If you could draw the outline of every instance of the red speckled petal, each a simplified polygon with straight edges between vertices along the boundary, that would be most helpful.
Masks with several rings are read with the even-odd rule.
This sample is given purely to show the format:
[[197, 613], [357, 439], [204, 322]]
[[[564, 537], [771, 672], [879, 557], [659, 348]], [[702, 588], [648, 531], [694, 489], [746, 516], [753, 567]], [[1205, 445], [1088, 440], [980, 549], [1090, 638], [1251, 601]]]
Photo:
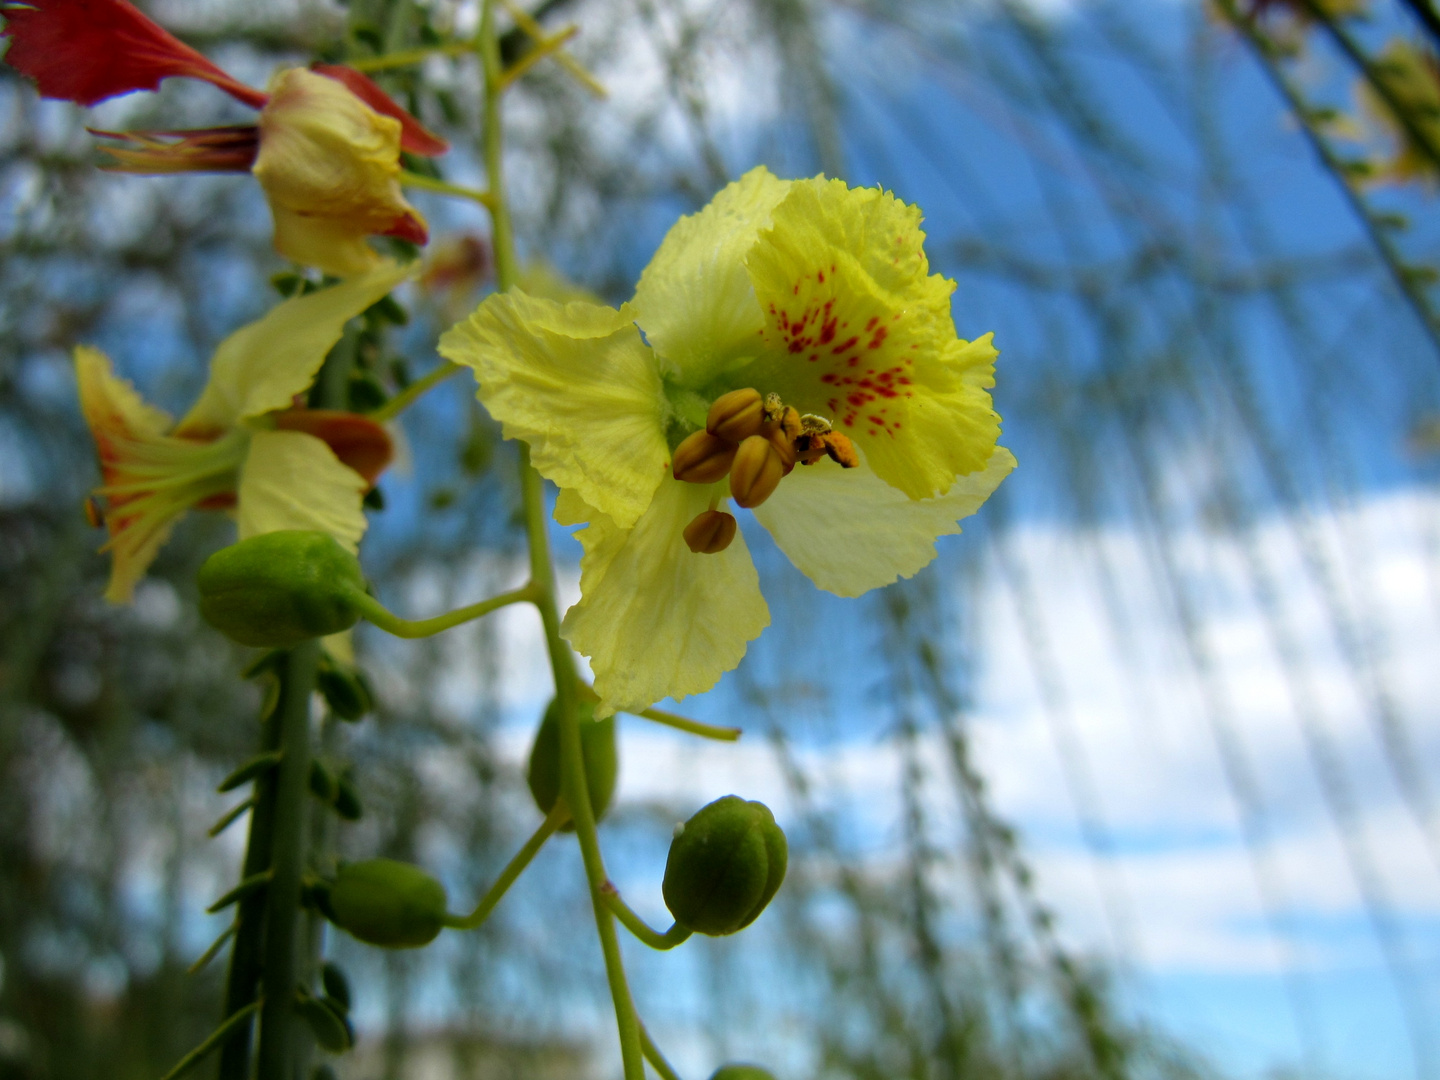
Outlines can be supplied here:
[[178, 40], [124, 0], [32, 0], [4, 5], [7, 26], [2, 34], [12, 40], [5, 61], [36, 82], [42, 96], [72, 101], [88, 106], [113, 96], [137, 90], [156, 90], [163, 78], [174, 76], [195, 78], [211, 83], [242, 102], [258, 109], [266, 103], [268, 96], [233, 79], [198, 52]]
[[398, 120], [402, 124], [401, 145], [403, 150], [421, 156], [432, 157], [445, 153], [449, 148], [448, 142], [428, 130], [411, 114], [397, 103], [379, 86], [363, 73], [344, 65], [314, 64], [311, 70], [340, 82], [372, 109], [381, 114]]

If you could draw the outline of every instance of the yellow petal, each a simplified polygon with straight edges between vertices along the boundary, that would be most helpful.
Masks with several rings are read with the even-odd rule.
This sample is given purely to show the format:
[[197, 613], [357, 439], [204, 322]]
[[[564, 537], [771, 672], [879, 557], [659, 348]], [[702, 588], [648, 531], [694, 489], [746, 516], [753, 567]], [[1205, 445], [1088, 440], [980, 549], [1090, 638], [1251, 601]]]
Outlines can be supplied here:
[[739, 359], [754, 357], [764, 320], [743, 261], [762, 229], [769, 224], [772, 210], [785, 196], [792, 182], [779, 180], [762, 165], [726, 187], [699, 213], [682, 218], [672, 227], [639, 280], [633, 303], [639, 324], [667, 367], [667, 374], [678, 386], [700, 388]]
[[205, 435], [229, 428], [241, 420], [290, 407], [294, 396], [307, 390], [331, 348], [340, 339], [346, 322], [365, 310], [410, 275], [414, 268], [387, 262], [361, 277], [282, 302], [257, 321], [240, 328], [221, 343], [212, 359], [210, 378], [198, 401], [175, 430], [176, 435]]
[[112, 553], [112, 572], [105, 598], [116, 603], [127, 602], [179, 518], [192, 506], [234, 492], [238, 467], [244, 456], [247, 435], [236, 431], [214, 440], [193, 440], [168, 436], [169, 416], [143, 402], [132, 386], [114, 375], [109, 359], [96, 349], [81, 346], [74, 353], [81, 408], [95, 440], [103, 481], [97, 492], [105, 498], [106, 549]]
[[259, 116], [260, 146], [252, 171], [266, 193], [276, 220], [276, 247], [283, 255], [343, 277], [366, 269], [373, 258], [363, 240], [368, 235], [391, 234], [423, 243], [427, 235], [423, 219], [405, 200], [399, 187], [401, 122], [373, 110], [340, 82], [301, 68], [281, 71], [272, 83], [269, 100]]
[[710, 487], [666, 479], [655, 493], [651, 506], [632, 529], [623, 529], [601, 515], [577, 535], [585, 549], [581, 564], [581, 600], [568, 611], [561, 629], [577, 650], [589, 657], [601, 703], [596, 716], [643, 709], [666, 697], [680, 698], [707, 690], [741, 661], [747, 646], [769, 623], [769, 613], [759, 588], [758, 578], [742, 535], [719, 554], [692, 554], [681, 535], [687, 523], [709, 507]]
[[915, 501], [882, 480], [862, 461], [861, 467], [845, 470], [827, 460], [796, 468], [754, 513], [793, 563], [820, 588], [850, 598], [916, 573], [936, 556], [935, 541], [940, 536], [960, 533], [958, 521], [974, 513], [1016, 464], [1010, 451], [998, 446], [984, 469], [957, 479], [946, 495]]
[[238, 510], [239, 540], [274, 531], [294, 529], [323, 531], [330, 534], [351, 552], [355, 552], [368, 524], [360, 504], [368, 484], [358, 473], [342, 464], [326, 444], [313, 436], [293, 431], [256, 431], [240, 477]]
[[918, 209], [876, 189], [848, 189], [841, 181], [797, 180], [772, 214], [773, 226], [761, 234], [746, 260], [765, 321], [763, 357], [746, 374], [746, 381], [763, 392], [777, 391], [789, 406], [827, 417], [865, 453], [878, 476], [913, 499], [929, 498], [949, 491], [955, 477], [983, 469], [999, 435], [999, 422], [985, 389], [992, 384], [994, 350], [987, 337], [973, 343], [957, 340], [949, 306], [953, 282], [928, 272]]
[[666, 403], [652, 353], [642, 341], [629, 312], [579, 302], [562, 305], [513, 291], [488, 297], [469, 318], [444, 334], [437, 348], [442, 356], [475, 370], [479, 399], [501, 424], [505, 437], [527, 441], [535, 468], [562, 488], [573, 489], [582, 500], [626, 529], [645, 511], [670, 462], [664, 427]]

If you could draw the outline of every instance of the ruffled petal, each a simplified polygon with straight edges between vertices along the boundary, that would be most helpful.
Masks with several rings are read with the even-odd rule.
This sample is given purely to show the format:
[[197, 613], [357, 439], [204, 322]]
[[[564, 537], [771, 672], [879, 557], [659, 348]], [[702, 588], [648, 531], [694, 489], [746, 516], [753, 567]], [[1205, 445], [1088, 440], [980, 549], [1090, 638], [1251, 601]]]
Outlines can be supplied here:
[[422, 156], [437, 156], [448, 151], [449, 143], [425, 128], [418, 119], [397, 103], [377, 84], [366, 75], [347, 65], [311, 64], [311, 70], [342, 83], [364, 103], [382, 115], [391, 117], [401, 123], [401, 149]]
[[850, 598], [914, 574], [934, 559], [936, 538], [961, 532], [958, 521], [974, 513], [1016, 465], [1012, 453], [998, 446], [983, 470], [958, 478], [943, 496], [915, 501], [877, 477], [864, 461], [859, 468], [845, 470], [827, 460], [797, 468], [779, 486], [773, 495], [753, 512], [798, 569], [822, 589]]
[[367, 526], [361, 500], [369, 484], [358, 473], [342, 464], [326, 444], [313, 436], [293, 431], [255, 432], [240, 478], [238, 497], [239, 540], [263, 533], [290, 529], [326, 531], [350, 551], [355, 552]]
[[275, 218], [277, 250], [285, 256], [343, 277], [368, 269], [376, 256], [366, 253], [365, 236], [396, 235], [420, 244], [429, 236], [423, 217], [403, 198], [398, 180], [402, 125], [399, 120], [378, 113], [338, 80], [304, 69], [288, 69], [275, 76], [270, 100], [259, 116], [260, 148], [252, 171], [266, 193]]
[[827, 417], [865, 453], [877, 475], [915, 500], [948, 492], [955, 477], [983, 469], [999, 436], [999, 420], [984, 389], [992, 384], [994, 351], [988, 336], [974, 343], [957, 340], [950, 310], [951, 281], [928, 273], [919, 210], [878, 189], [849, 189], [841, 181], [797, 180], [772, 214], [773, 226], [761, 234], [746, 260], [765, 319], [763, 355], [744, 379], [763, 392], [777, 391], [789, 406]]
[[187, 46], [123, 0], [32, 0], [4, 5], [7, 24], [2, 35], [12, 40], [5, 62], [35, 81], [43, 97], [69, 100], [88, 106], [110, 97], [137, 90], [157, 90], [162, 79], [176, 75], [208, 81], [245, 104], [258, 108], [266, 104], [268, 95], [236, 81], [194, 49]]
[[260, 319], [234, 332], [221, 343], [212, 359], [210, 380], [196, 403], [174, 432], [182, 436], [207, 435], [230, 427], [243, 420], [290, 407], [294, 396], [307, 390], [331, 348], [340, 339], [346, 322], [376, 302], [412, 273], [414, 268], [386, 262], [369, 273], [305, 295], [283, 301]]
[[675, 223], [640, 278], [633, 302], [638, 323], [668, 368], [666, 374], [679, 385], [696, 390], [706, 385], [729, 366], [756, 353], [764, 320], [743, 261], [762, 229], [769, 224], [771, 212], [785, 196], [792, 182], [779, 180], [762, 165], [720, 191], [704, 209]]
[[574, 489], [584, 501], [625, 529], [637, 523], [671, 462], [664, 428], [666, 404], [652, 354], [633, 325], [630, 312], [579, 302], [562, 305], [513, 291], [488, 297], [470, 317], [441, 336], [439, 354], [475, 370], [479, 399], [502, 425], [504, 436], [527, 441], [535, 468], [562, 488]]
[[756, 572], [742, 536], [719, 554], [692, 554], [682, 538], [683, 527], [709, 507], [711, 488], [666, 478], [655, 493], [651, 506], [632, 529], [623, 529], [602, 515], [577, 534], [585, 550], [581, 563], [581, 600], [567, 612], [561, 629], [577, 650], [589, 658], [601, 700], [596, 716], [643, 709], [666, 697], [680, 698], [710, 689], [725, 672], [737, 667], [751, 641], [770, 623]]

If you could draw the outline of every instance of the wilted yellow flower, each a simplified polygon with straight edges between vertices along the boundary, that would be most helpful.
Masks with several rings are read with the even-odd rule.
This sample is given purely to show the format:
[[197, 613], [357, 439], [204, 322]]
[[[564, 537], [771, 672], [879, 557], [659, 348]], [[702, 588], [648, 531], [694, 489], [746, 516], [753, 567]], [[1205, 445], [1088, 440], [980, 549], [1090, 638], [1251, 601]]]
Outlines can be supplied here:
[[760, 167], [720, 192], [704, 210], [675, 224], [642, 276], [632, 302], [617, 310], [591, 303], [560, 304], [513, 291], [493, 296], [441, 339], [441, 354], [475, 369], [481, 399], [509, 437], [527, 440], [535, 467], [561, 487], [556, 519], [582, 525], [581, 600], [567, 613], [562, 631], [592, 663], [602, 716], [705, 690], [738, 661], [770, 619], [743, 537], [717, 519], [730, 497], [752, 509], [795, 565], [823, 589], [851, 597], [914, 573], [934, 558], [936, 537], [956, 532], [1015, 465], [1009, 451], [996, 447], [1000, 422], [990, 403], [995, 352], [988, 335], [971, 343], [957, 338], [949, 307], [953, 283], [928, 271], [918, 210], [883, 192], [826, 180], [782, 181]]
[[180, 517], [190, 509], [236, 508], [240, 538], [281, 529], [312, 529], [328, 532], [353, 551], [367, 527], [360, 499], [389, 459], [390, 443], [384, 429], [361, 416], [293, 408], [295, 395], [305, 392], [348, 321], [385, 295], [410, 272], [388, 263], [370, 273], [281, 304], [223, 341], [212, 358], [210, 378], [198, 401], [177, 425], [162, 411], [145, 403], [131, 385], [114, 374], [110, 360], [96, 348], [77, 346], [75, 360], [81, 407], [96, 442], [103, 482], [96, 492], [107, 504], [103, 515], [113, 559], [107, 599], [126, 602]]
[[267, 195], [274, 220], [276, 250], [297, 262], [318, 267], [345, 277], [375, 266], [380, 258], [364, 239], [371, 235], [396, 236], [422, 245], [428, 237], [425, 221], [405, 200], [399, 186], [401, 122], [376, 112], [336, 79], [298, 67], [280, 72], [271, 84], [269, 100], [259, 115], [259, 149], [252, 171]]

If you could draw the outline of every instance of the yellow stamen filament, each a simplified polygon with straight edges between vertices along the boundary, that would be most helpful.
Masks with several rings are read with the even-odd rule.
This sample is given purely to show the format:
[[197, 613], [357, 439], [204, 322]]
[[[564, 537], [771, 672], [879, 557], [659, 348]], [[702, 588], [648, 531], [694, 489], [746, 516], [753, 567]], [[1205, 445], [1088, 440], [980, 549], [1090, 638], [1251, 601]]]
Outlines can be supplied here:
[[737, 522], [733, 516], [725, 512], [711, 509], [701, 513], [685, 528], [682, 535], [691, 551], [698, 554], [714, 554], [725, 550], [732, 542], [737, 532]]

